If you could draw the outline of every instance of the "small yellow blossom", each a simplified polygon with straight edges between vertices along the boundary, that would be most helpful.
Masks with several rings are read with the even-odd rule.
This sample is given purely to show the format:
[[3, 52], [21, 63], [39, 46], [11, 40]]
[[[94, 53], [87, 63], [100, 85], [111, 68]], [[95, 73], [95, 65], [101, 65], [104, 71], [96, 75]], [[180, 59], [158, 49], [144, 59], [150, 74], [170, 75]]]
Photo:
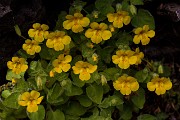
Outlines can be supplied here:
[[161, 77], [163, 78], [156, 77], [154, 78], [149, 82], [147, 83], [147, 87], [149, 91], [156, 91], [154, 92], [158, 95], [165, 94], [166, 90], [170, 90], [172, 87], [172, 83], [170, 79], [169, 78]]
[[17, 79], [13, 78], [12, 80], [12, 84], [16, 84], [17, 83]]
[[120, 90], [120, 91], [123, 95], [127, 95], [131, 94], [131, 91], [137, 91], [139, 89], [139, 85], [136, 79], [133, 77], [125, 75], [122, 76], [117, 79], [119, 80], [115, 80], [117, 81], [113, 82], [113, 85], [116, 90]]
[[33, 55], [36, 53], [39, 53], [41, 51], [41, 47], [39, 46], [39, 42], [38, 42], [34, 40], [27, 39], [23, 45], [22, 47], [23, 49], [24, 50], [28, 53], [26, 54]]
[[8, 61], [7, 63], [7, 67], [10, 69], [12, 69], [12, 72], [16, 74], [19, 74], [26, 71], [28, 68], [28, 66], [26, 60], [24, 58], [12, 57], [12, 61]]
[[116, 13], [111, 13], [107, 14], [107, 17], [109, 22], [113, 22], [113, 26], [117, 28], [122, 28], [123, 26], [123, 24], [128, 25], [130, 23], [131, 19], [131, 17], [130, 17], [128, 12], [124, 11], [119, 11]]
[[109, 38], [113, 35], [112, 34], [108, 29], [107, 31], [108, 27], [105, 23], [101, 23], [99, 24], [96, 22], [94, 22], [90, 24], [90, 26], [91, 28], [86, 31], [85, 34], [85, 35], [87, 38], [91, 38], [91, 40], [92, 42], [97, 44], [101, 42], [102, 40], [106, 40], [111, 39]]
[[49, 33], [47, 30], [49, 29], [48, 25], [44, 24], [41, 25], [40, 23], [34, 23], [33, 25], [33, 29], [29, 29], [28, 33], [30, 37], [33, 37], [34, 39], [35, 40], [39, 42], [45, 41], [43, 40], [46, 39]]
[[136, 61], [135, 65], [141, 64], [142, 60], [144, 57], [144, 56], [143, 52], [140, 52], [139, 48], [136, 48], [134, 56], [135, 55], [137, 58], [137, 63]]
[[19, 105], [23, 106], [27, 106], [27, 111], [31, 113], [31, 112], [35, 112], [38, 111], [38, 104], [40, 104], [43, 98], [43, 96], [39, 97], [40, 95], [40, 93], [34, 90], [30, 91], [32, 92], [25, 92], [21, 95], [20, 96], [18, 102]]
[[74, 13], [74, 16], [70, 15], [67, 15], [66, 18], [67, 20], [63, 22], [63, 27], [68, 30], [71, 29], [73, 29], [71, 30], [75, 33], [82, 32], [84, 30], [83, 27], [87, 27], [89, 25], [90, 21], [88, 17], [82, 17], [84, 16], [80, 13]]
[[150, 38], [154, 37], [155, 35], [155, 31], [151, 30], [149, 30], [149, 26], [148, 25], [144, 25], [141, 29], [141, 27], [136, 28], [133, 30], [136, 35], [134, 36], [133, 41], [135, 44], [139, 44], [141, 40], [142, 45], [146, 45], [150, 42]]
[[49, 73], [50, 78], [51, 77], [54, 77], [54, 71], [52, 69]]
[[71, 62], [72, 58], [70, 55], [68, 55], [64, 56], [64, 54], [60, 54], [57, 59], [55, 59], [52, 63], [53, 67], [54, 66], [53, 70], [58, 73], [61, 73], [62, 71], [67, 72], [71, 67], [72, 66], [68, 63]]
[[90, 73], [92, 73], [96, 71], [97, 69], [97, 65], [93, 65], [87, 62], [79, 61], [74, 64], [76, 65], [72, 67], [74, 74], [80, 74], [79, 77], [80, 80], [84, 81], [89, 80], [91, 76], [90, 77]]
[[113, 55], [112, 57], [112, 61], [114, 64], [118, 64], [118, 66], [122, 69], [126, 69], [130, 67], [128, 66], [135, 64], [137, 61], [137, 56], [134, 55], [134, 51], [128, 50], [118, 50], [117, 52], [116, 50], [116, 55]]
[[113, 25], [109, 25], [109, 28], [112, 33], [113, 31], [114, 33], [115, 29]]
[[64, 46], [70, 44], [71, 40], [71, 37], [67, 35], [66, 35], [64, 31], [55, 31], [57, 32], [53, 32], [48, 35], [48, 39], [46, 43], [46, 46], [49, 48], [54, 48], [55, 52], [56, 51], [62, 50], [66, 47]]

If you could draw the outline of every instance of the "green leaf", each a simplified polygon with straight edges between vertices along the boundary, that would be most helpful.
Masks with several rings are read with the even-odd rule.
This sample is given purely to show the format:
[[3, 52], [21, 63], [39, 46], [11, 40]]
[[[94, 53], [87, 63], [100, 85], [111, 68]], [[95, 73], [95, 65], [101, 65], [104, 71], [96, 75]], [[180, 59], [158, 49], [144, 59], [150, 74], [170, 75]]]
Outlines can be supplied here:
[[105, 119], [106, 120], [114, 120], [110, 117], [112, 116], [112, 112], [114, 111], [114, 107], [112, 107], [105, 109], [101, 109], [100, 114], [101, 117], [102, 115]]
[[28, 116], [30, 120], [44, 120], [45, 116], [45, 110], [43, 105], [39, 105], [38, 107], [38, 111], [36, 112], [28, 113]]
[[123, 104], [124, 102], [119, 96], [115, 95], [111, 96], [110, 96], [106, 98], [105, 98], [99, 106], [99, 107], [106, 108], [110, 107], [111, 106], [117, 106]]
[[39, 54], [41, 58], [45, 59], [46, 60], [51, 60], [52, 57], [48, 50], [49, 48], [45, 45], [47, 44], [43, 44], [41, 47], [41, 50]]
[[114, 1], [115, 0], [102, 0], [104, 1], [100, 0], [96, 0], [95, 5], [95, 6], [98, 10], [99, 12], [100, 10], [100, 13], [106, 16], [109, 12], [110, 13], [114, 12], [114, 8], [111, 6]]
[[67, 115], [65, 115], [65, 120], [79, 120], [81, 118], [79, 116]]
[[17, 24], [14, 26], [16, 34], [19, 36], [21, 36], [21, 31], [18, 25]]
[[52, 110], [51, 110], [47, 112], [47, 120], [65, 120], [65, 117], [63, 112], [59, 110], [54, 111]]
[[52, 89], [49, 90], [47, 96], [47, 101], [52, 104], [58, 104], [58, 103], [63, 101], [63, 98], [60, 96], [63, 94], [64, 90], [60, 85], [59, 83], [55, 83]]
[[158, 119], [154, 116], [149, 114], [143, 114], [139, 116], [138, 115], [137, 120], [156, 120]]
[[132, 42], [133, 39], [131, 35], [125, 32], [121, 33], [121, 31], [118, 36], [118, 40], [116, 42], [116, 46], [119, 48], [124, 49], [122, 48], [127, 49], [126, 46], [129, 46], [129, 42]]
[[15, 92], [13, 93], [9, 96], [3, 101], [3, 105], [10, 108], [17, 109], [19, 108], [18, 102], [18, 98], [20, 94], [19, 92]]
[[16, 74], [13, 72], [11, 71], [13, 70], [8, 70], [6, 75], [6, 79], [11, 81], [13, 79], [19, 79], [23, 77], [25, 72], [19, 73], [21, 74]]
[[87, 57], [91, 57], [93, 54], [95, 50], [86, 46], [86, 44], [85, 46], [83, 42], [81, 46], [82, 50], [81, 53], [82, 51], [82, 55], [85, 59]]
[[99, 56], [100, 54], [100, 58], [107, 63], [110, 63], [112, 58], [112, 52], [114, 51], [115, 47], [113, 46], [108, 46], [104, 48], [97, 51], [98, 53]]
[[98, 85], [94, 83], [95, 84], [89, 84], [91, 85], [87, 87], [86, 90], [87, 96], [94, 102], [98, 104], [100, 104], [102, 100], [103, 94], [103, 89], [101, 85]]
[[134, 5], [143, 5], [143, 3], [144, 5], [143, 0], [130, 0], [130, 3]]
[[3, 92], [2, 90], [1, 96], [4, 98], [6, 98], [11, 95], [11, 94], [10, 90], [4, 90]]
[[83, 93], [83, 90], [79, 87], [73, 85], [72, 84], [71, 89], [70, 91], [65, 91], [65, 93], [67, 96], [71, 96], [80, 95]]
[[81, 95], [76, 97], [80, 104], [85, 107], [90, 107], [92, 105], [92, 101], [85, 95]]
[[103, 72], [100, 73], [104, 75], [107, 81], [111, 80], [115, 80], [117, 78], [115, 77], [121, 75], [122, 70], [121, 69], [112, 67], [113, 68], [109, 68], [105, 69]]
[[58, 16], [58, 20], [56, 21], [56, 25], [54, 29], [55, 30], [61, 30], [63, 27], [62, 23], [64, 23], [62, 22], [66, 20], [65, 17], [67, 14], [65, 11], [61, 11], [61, 12]]
[[21, 79], [19, 80], [18, 81], [14, 87], [14, 91], [19, 92], [21, 92], [28, 91], [29, 87], [28, 83], [24, 80]]
[[147, 74], [149, 73], [144, 70], [141, 70], [139, 71], [135, 74], [135, 78], [136, 78], [138, 82], [144, 82], [147, 78], [149, 74]]
[[66, 114], [74, 116], [79, 116], [83, 115], [86, 111], [86, 108], [80, 105], [81, 104], [75, 101], [70, 101], [70, 103], [66, 104], [64, 110]]
[[145, 93], [144, 89], [140, 88], [139, 89], [136, 93], [137, 94], [134, 94], [131, 98], [131, 99], [134, 104], [135, 105], [139, 108], [142, 109], [144, 105], [145, 101]]
[[[120, 115], [120, 120], [122, 119], [125, 120], [130, 120], [132, 117], [132, 108], [131, 108], [128, 106], [124, 106], [124, 107], [123, 111], [120, 112], [121, 116]], [[145, 120], [145, 119], [144, 118], [144, 120]]]
[[142, 9], [139, 9], [138, 12], [134, 17], [131, 22], [134, 27], [143, 27], [145, 25], [149, 25], [149, 28], [153, 30], [155, 29], [155, 24], [154, 19], [150, 12], [146, 10]]

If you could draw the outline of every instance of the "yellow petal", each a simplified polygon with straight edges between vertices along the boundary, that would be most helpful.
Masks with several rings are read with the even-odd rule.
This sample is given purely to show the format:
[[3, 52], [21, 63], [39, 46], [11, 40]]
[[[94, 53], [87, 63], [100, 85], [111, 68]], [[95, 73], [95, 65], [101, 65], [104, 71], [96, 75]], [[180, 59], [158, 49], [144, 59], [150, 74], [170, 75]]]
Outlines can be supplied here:
[[130, 84], [132, 92], [133, 91], [137, 91], [139, 89], [139, 85], [138, 82], [134, 82]]
[[90, 78], [90, 74], [87, 72], [81, 72], [79, 76], [79, 79], [83, 81], [85, 80], [89, 80]]
[[169, 79], [168, 81], [164, 83], [164, 87], [167, 91], [168, 90], [172, 88], [172, 83]]
[[41, 47], [40, 46], [36, 46], [35, 48], [35, 52], [38, 53], [41, 51]]
[[138, 35], [139, 34], [142, 32], [142, 28], [140, 27], [139, 27], [135, 29], [134, 28], [133, 32]]
[[39, 97], [36, 101], [37, 104], [40, 104], [44, 97], [45, 96], [40, 96], [42, 97]]
[[131, 94], [131, 89], [127, 87], [123, 87], [123, 89], [122, 87], [120, 91], [123, 95], [127, 95]]
[[104, 23], [100, 23], [99, 26], [99, 27], [101, 30], [105, 30], [109, 27]]
[[61, 43], [56, 44], [54, 46], [54, 50], [56, 51], [63, 50], [64, 49], [64, 45]]
[[143, 31], [147, 32], [149, 29], [149, 25], [144, 25], [143, 27]]
[[131, 56], [129, 59], [129, 63], [131, 64], [135, 64], [137, 61], [137, 57], [135, 56]]
[[155, 32], [152, 30], [151, 30], [146, 33], [148, 37], [152, 38], [153, 37], [155, 36]]
[[123, 22], [119, 20], [120, 21], [117, 20], [113, 22], [113, 26], [118, 28], [122, 28], [123, 26]]
[[17, 57], [12, 57], [12, 61], [15, 62], [16, 62], [20, 59]]
[[109, 22], [113, 22], [114, 20], [114, 15], [111, 13], [109, 13], [108, 15], [107, 13], [107, 17]]
[[140, 35], [135, 35], [133, 39], [133, 41], [135, 44], [139, 44], [141, 39], [142, 39], [142, 36]]
[[34, 37], [36, 33], [36, 30], [34, 29], [29, 29], [28, 34], [30, 37]]
[[74, 74], [79, 74], [81, 70], [81, 68], [74, 66], [72, 67]]
[[66, 18], [67, 19], [71, 19], [75, 17], [71, 15], [67, 15]]
[[150, 91], [154, 91], [156, 87], [154, 83], [152, 82], [148, 82], [147, 85], [148, 90]]
[[28, 65], [22, 65], [21, 67], [21, 71], [24, 72], [28, 69]]
[[151, 40], [147, 37], [148, 36], [144, 34], [143, 36], [142, 34], [142, 40], [141, 41], [142, 45], [147, 45], [150, 41]]
[[112, 62], [115, 64], [119, 64], [120, 60], [118, 56], [117, 55], [113, 55], [112, 58]]
[[40, 93], [34, 90], [33, 89], [30, 93], [30, 94], [33, 99], [37, 99], [40, 95]]
[[114, 81], [116, 82], [113, 82], [113, 86], [116, 90], [120, 90], [121, 88], [121, 83], [120, 85], [118, 81]]
[[28, 101], [30, 97], [30, 93], [28, 92], [24, 92], [20, 97], [21, 100]]
[[82, 26], [80, 25], [76, 25], [72, 26], [72, 31], [75, 33], [82, 32], [84, 30]]
[[90, 24], [90, 27], [93, 29], [98, 29], [99, 25], [97, 22], [94, 22]]
[[34, 29], [36, 29], [40, 28], [41, 24], [39, 23], [34, 23], [33, 26]]
[[62, 70], [65, 72], [66, 72], [70, 69], [71, 65], [69, 64], [65, 64], [62, 66]]
[[36, 104], [32, 102], [27, 106], [27, 111], [31, 113], [32, 112], [37, 112], [38, 111], [38, 107], [37, 104]]
[[97, 69], [97, 65], [89, 65], [89, 68], [87, 68], [87, 72], [92, 73], [96, 71]]
[[110, 37], [112, 36], [112, 33], [110, 31], [106, 30], [105, 29], [102, 33], [102, 38], [103, 40], [107, 40], [111, 38]]
[[85, 17], [83, 17], [80, 21], [81, 26], [85, 27], [89, 25], [90, 21], [89, 18]]
[[29, 101], [18, 101], [18, 104], [22, 106], [27, 106], [27, 102]]
[[85, 33], [85, 35], [87, 38], [91, 38], [93, 36], [94, 32], [94, 30], [93, 29], [88, 29]]
[[62, 42], [65, 46], [66, 45], [70, 44], [71, 38], [71, 37], [66, 35], [62, 38]]
[[164, 88], [160, 87], [158, 87], [157, 89], [156, 87], [155, 93], [158, 95], [165, 94], [166, 90]]
[[92, 42], [97, 44], [101, 42], [102, 40], [101, 36], [94, 34], [91, 38], [91, 40]]
[[72, 21], [68, 20], [67, 20], [63, 22], [63, 27], [68, 30], [71, 29], [74, 24]]
[[71, 62], [72, 58], [70, 55], [66, 55], [68, 56], [65, 56], [65, 58], [64, 62], [67, 63]]
[[49, 48], [53, 48], [54, 45], [53, 40], [49, 39], [46, 41], [46, 46]]
[[42, 30], [44, 30], [45, 31], [49, 29], [49, 26], [45, 24], [42, 24], [41, 26]]
[[74, 13], [74, 17], [80, 18], [84, 16], [80, 13]]
[[126, 16], [125, 18], [124, 16], [123, 22], [126, 26], [127, 25], [129, 24], [131, 20], [130, 16]]
[[61, 67], [57, 66], [59, 67], [55, 67], [54, 69], [57, 73], [61, 73], [62, 71]]

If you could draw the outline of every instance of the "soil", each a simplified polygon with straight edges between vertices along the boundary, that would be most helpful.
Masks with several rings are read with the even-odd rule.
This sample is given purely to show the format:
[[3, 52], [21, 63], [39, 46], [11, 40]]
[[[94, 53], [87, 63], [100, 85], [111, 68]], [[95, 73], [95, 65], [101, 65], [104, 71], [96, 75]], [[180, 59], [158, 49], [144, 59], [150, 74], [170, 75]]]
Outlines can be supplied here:
[[[16, 24], [20, 27], [21, 31], [24, 36], [28, 36], [27, 33], [28, 29], [32, 26], [32, 24], [36, 22], [48, 24], [50, 28], [54, 28], [56, 21], [58, 18], [58, 14], [63, 10], [67, 11], [69, 7], [73, 0], [66, 0], [62, 2], [59, 0], [27, 0], [29, 1], [21, 0], [0, 0], [0, 85], [8, 82], [5, 77], [7, 69], [6, 62], [11, 59], [13, 55], [21, 48], [23, 43], [24, 43], [24, 39], [20, 37], [15, 33], [14, 28]], [[174, 86], [173, 90], [179, 92], [179, 88], [180, 80], [179, 82], [180, 76], [179, 74], [180, 70], [180, 61], [179, 63], [180, 55], [180, 1], [178, 0], [171, 1], [171, 3], [167, 0], [145, 0], [145, 4], [143, 7], [151, 12], [155, 19], [156, 27], [156, 35], [151, 41], [149, 45], [145, 47], [145, 55], [152, 59], [157, 60], [163, 60], [164, 63], [169, 65], [172, 69], [172, 77]], [[179, 110], [174, 109], [172, 105], [177, 105], [170, 100], [177, 100], [176, 96], [170, 96], [165, 102], [161, 97], [157, 97], [152, 100], [158, 103], [152, 107], [147, 106], [153, 102], [151, 101], [147, 102], [147, 104], [143, 110], [152, 113], [156, 112], [158, 108], [166, 112], [171, 114], [169, 119], [176, 120], [180, 119], [180, 115], [177, 111]], [[177, 16], [174, 17], [170, 12], [168, 12], [167, 7], [163, 8], [162, 6], [167, 6], [172, 3], [178, 5], [179, 5], [179, 21]], [[156, 96], [153, 93], [152, 96]], [[91, 0], [86, 0], [89, 2]]]

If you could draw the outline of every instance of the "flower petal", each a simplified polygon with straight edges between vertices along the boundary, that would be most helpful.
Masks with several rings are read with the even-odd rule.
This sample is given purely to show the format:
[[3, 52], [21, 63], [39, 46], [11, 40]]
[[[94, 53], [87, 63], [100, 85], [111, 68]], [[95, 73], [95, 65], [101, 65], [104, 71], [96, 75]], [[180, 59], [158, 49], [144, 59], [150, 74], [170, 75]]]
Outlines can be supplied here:
[[37, 99], [40, 95], [40, 93], [34, 90], [33, 89], [30, 93], [30, 94], [33, 99]]
[[81, 72], [79, 76], [79, 79], [83, 81], [88, 80], [89, 80], [91, 76], [90, 75], [88, 72]]

